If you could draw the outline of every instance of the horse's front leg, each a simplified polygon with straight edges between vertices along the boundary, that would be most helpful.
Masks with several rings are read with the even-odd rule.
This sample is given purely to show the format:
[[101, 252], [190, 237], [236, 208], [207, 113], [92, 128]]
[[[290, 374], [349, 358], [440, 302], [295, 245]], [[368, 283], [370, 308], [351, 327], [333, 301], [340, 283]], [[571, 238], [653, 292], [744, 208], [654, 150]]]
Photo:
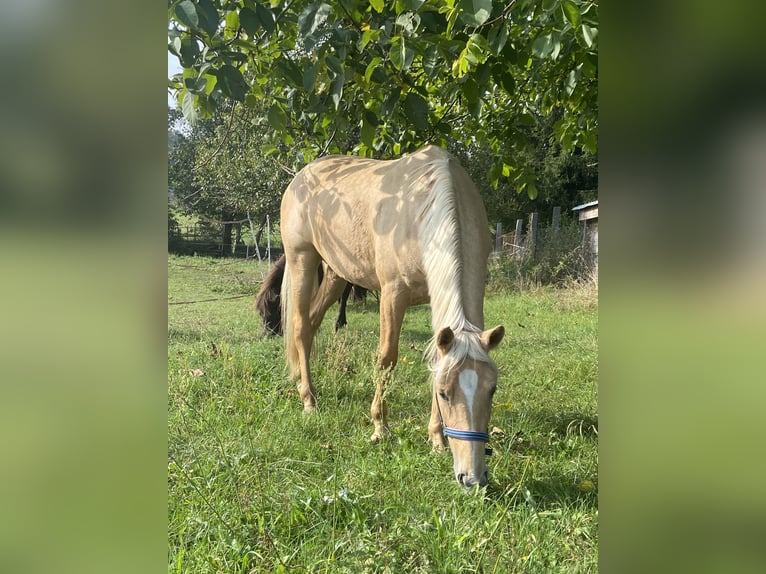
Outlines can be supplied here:
[[387, 404], [385, 398], [386, 385], [398, 360], [398, 348], [400, 333], [407, 302], [404, 290], [393, 287], [383, 286], [380, 299], [380, 339], [378, 355], [378, 365], [381, 371], [376, 378], [376, 384], [375, 395], [371, 407], [371, 415], [374, 427], [374, 432], [371, 438], [372, 442], [377, 442], [390, 432], [387, 422]]
[[428, 432], [430, 441], [434, 450], [439, 451], [443, 451], [448, 445], [443, 433], [442, 422], [439, 413], [436, 394], [435, 391], [432, 395], [431, 413], [428, 428]]

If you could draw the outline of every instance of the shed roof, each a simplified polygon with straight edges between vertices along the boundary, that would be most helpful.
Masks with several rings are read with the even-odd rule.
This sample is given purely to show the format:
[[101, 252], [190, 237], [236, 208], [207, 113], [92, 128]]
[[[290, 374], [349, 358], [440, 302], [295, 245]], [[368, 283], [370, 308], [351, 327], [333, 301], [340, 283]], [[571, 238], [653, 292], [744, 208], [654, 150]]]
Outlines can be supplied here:
[[595, 200], [590, 202], [579, 205], [572, 208], [572, 211], [577, 211], [590, 207], [598, 205], [598, 200]]

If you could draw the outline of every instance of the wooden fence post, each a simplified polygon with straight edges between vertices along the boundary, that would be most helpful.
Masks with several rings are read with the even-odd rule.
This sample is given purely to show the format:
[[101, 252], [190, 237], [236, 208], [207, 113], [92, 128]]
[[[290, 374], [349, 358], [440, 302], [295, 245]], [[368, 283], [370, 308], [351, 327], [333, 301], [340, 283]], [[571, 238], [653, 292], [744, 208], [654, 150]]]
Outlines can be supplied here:
[[552, 221], [552, 235], [554, 238], [558, 236], [560, 227], [561, 207], [557, 206], [553, 208]]
[[502, 249], [502, 223], [498, 221], [496, 228], [495, 243], [495, 247], [494, 249], [495, 253], [499, 253]]
[[530, 217], [529, 238], [529, 249], [530, 257], [534, 258], [536, 250], [537, 245], [538, 229], [538, 218], [539, 216], [537, 212], [533, 212]]
[[523, 231], [523, 219], [517, 219], [515, 228], [514, 243], [513, 252], [516, 258], [520, 258], [522, 253]]

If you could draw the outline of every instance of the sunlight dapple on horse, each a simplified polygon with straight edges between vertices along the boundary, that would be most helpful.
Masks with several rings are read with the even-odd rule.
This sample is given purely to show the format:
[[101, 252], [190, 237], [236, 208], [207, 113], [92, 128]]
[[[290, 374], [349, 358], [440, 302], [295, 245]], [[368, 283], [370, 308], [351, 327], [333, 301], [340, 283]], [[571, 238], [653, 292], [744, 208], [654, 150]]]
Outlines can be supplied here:
[[[497, 368], [487, 352], [499, 345], [505, 333], [502, 325], [484, 331], [483, 301], [491, 239], [486, 212], [479, 192], [457, 160], [442, 148], [428, 146], [400, 159], [384, 161], [345, 156], [328, 156], [311, 162], [298, 173], [287, 188], [281, 203], [281, 233], [287, 263], [282, 285], [283, 330], [289, 373], [296, 379], [306, 413], [315, 409], [316, 399], [309, 362], [313, 338], [328, 308], [340, 295], [347, 282], [380, 292], [380, 337], [377, 364], [386, 371], [397, 363], [399, 339], [404, 313], [408, 306], [430, 302], [434, 335], [429, 346], [432, 378], [432, 403], [428, 433], [433, 446], [441, 451], [449, 442], [456, 479], [465, 486], [488, 484], [485, 448], [492, 399], [497, 383]], [[374, 426], [373, 440], [380, 440], [387, 432], [387, 407], [384, 395], [385, 377], [378, 377], [370, 413]], [[321, 260], [328, 264], [324, 279], [317, 289], [316, 270]]]

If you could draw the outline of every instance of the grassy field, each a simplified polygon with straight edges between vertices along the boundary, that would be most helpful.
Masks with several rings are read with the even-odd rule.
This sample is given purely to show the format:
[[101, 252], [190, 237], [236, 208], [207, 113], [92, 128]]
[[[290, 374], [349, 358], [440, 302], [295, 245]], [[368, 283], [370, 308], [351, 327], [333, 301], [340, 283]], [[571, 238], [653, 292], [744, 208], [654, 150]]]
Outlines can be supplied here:
[[454, 480], [451, 455], [432, 453], [426, 437], [431, 393], [422, 352], [431, 334], [428, 306], [409, 309], [403, 328], [399, 364], [388, 395], [391, 438], [378, 446], [367, 441], [373, 430], [369, 417], [378, 327], [376, 298], [349, 305], [348, 326], [336, 334], [332, 330], [332, 308], [317, 338], [313, 368], [318, 395], [319, 412], [305, 417], [294, 385], [284, 376], [282, 339], [265, 337], [252, 306], [263, 272], [258, 263], [168, 256], [169, 303], [213, 299], [217, 301], [168, 305], [168, 572], [346, 572], [435, 573], [496, 572], [597, 572], [598, 552], [597, 294], [593, 286], [506, 292], [494, 287], [486, 299], [486, 325], [505, 324], [508, 335], [494, 355], [501, 372], [491, 421], [493, 456], [488, 459], [490, 483], [486, 491], [464, 491]]

